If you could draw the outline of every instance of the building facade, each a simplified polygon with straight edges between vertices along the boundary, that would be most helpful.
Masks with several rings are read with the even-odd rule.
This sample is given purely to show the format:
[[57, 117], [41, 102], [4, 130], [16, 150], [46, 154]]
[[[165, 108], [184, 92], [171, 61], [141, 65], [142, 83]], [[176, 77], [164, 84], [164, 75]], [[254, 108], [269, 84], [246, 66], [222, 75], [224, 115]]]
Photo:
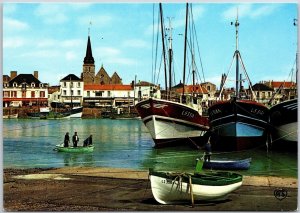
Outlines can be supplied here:
[[17, 71], [11, 71], [10, 76], [3, 76], [3, 107], [18, 107], [29, 106], [31, 107], [48, 106], [48, 84], [40, 82], [38, 79], [38, 71], [34, 71], [34, 74], [17, 74]]
[[83, 104], [83, 95], [84, 84], [82, 80], [80, 78], [73, 74], [69, 74], [69, 75], [60, 80], [60, 102], [71, 107], [80, 106]]

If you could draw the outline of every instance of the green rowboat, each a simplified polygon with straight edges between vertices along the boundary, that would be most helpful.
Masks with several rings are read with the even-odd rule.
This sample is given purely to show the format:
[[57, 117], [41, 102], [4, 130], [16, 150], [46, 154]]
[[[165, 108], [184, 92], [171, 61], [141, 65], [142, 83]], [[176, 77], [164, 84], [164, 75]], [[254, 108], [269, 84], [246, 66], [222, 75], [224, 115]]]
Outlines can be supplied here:
[[56, 146], [55, 150], [59, 152], [77, 153], [80, 153], [93, 152], [94, 148], [94, 146], [93, 145], [85, 146], [71, 147], [73, 146], [69, 147], [65, 147], [61, 145], [56, 145]]

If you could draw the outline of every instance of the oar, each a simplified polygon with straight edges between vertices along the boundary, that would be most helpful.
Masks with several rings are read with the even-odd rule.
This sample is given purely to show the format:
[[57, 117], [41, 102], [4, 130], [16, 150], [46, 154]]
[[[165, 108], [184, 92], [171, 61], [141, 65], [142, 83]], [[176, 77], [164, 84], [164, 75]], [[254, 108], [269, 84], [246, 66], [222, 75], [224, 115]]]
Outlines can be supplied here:
[[190, 174], [189, 176], [189, 181], [190, 189], [190, 193], [191, 199], [192, 207], [194, 207], [194, 199], [193, 194], [192, 183], [192, 179]]

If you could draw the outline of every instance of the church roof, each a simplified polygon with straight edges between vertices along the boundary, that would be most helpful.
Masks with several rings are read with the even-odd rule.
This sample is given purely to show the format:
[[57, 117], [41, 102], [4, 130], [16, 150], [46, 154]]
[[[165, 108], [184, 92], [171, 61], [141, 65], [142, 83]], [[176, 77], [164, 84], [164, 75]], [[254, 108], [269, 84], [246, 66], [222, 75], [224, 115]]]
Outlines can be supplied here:
[[90, 36], [88, 36], [88, 40], [87, 44], [86, 55], [84, 59], [84, 64], [94, 64], [94, 59], [92, 53], [91, 43], [90, 40]]

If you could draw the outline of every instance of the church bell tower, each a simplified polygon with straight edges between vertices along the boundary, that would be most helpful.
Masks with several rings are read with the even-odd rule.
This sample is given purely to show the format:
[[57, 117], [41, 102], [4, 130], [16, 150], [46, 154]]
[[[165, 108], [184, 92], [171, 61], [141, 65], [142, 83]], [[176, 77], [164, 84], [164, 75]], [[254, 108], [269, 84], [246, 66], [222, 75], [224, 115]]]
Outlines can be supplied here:
[[92, 53], [91, 43], [90, 39], [90, 35], [88, 35], [88, 38], [86, 52], [86, 56], [84, 57], [83, 66], [82, 79], [85, 85], [86, 84], [92, 84], [94, 83], [95, 75], [95, 68], [94, 59]]

